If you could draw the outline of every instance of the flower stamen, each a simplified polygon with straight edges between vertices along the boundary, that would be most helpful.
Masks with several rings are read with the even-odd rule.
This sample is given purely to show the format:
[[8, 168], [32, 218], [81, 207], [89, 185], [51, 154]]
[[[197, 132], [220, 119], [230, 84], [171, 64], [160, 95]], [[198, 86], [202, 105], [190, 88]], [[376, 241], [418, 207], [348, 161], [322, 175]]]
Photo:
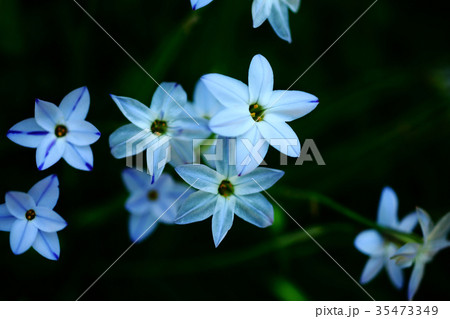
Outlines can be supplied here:
[[57, 125], [55, 129], [55, 133], [56, 137], [60, 138], [66, 136], [68, 132], [68, 130], [66, 126], [62, 125]]
[[223, 180], [219, 186], [218, 191], [218, 193], [224, 197], [228, 197], [234, 193], [234, 187], [231, 183], [231, 182], [227, 180]]
[[152, 133], [156, 134], [156, 135], [160, 136], [166, 133], [167, 129], [167, 125], [166, 121], [158, 120], [156, 120], [152, 123], [151, 128]]
[[26, 219], [29, 221], [33, 220], [36, 216], [36, 214], [34, 210], [33, 209], [29, 209], [31, 210], [28, 210], [25, 214]]
[[263, 116], [264, 110], [262, 106], [256, 103], [249, 106], [249, 110], [250, 114], [255, 122], [259, 122], [263, 120]]

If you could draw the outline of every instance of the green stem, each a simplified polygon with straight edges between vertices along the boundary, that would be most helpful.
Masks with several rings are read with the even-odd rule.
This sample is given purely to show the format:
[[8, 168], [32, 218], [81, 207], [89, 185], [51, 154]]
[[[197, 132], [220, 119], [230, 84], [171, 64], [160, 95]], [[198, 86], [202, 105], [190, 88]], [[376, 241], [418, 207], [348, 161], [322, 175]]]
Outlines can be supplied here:
[[421, 244], [422, 240], [418, 235], [402, 232], [397, 230], [382, 226], [362, 216], [356, 212], [342, 205], [330, 198], [318, 193], [314, 192], [298, 190], [294, 190], [286, 188], [278, 188], [277, 194], [289, 198], [293, 198], [301, 200], [308, 200], [316, 202], [328, 207], [352, 220], [369, 227], [377, 230], [383, 234], [389, 236], [395, 241], [399, 241], [402, 243], [416, 242]]
[[[229, 267], [256, 259], [277, 251], [302, 243], [306, 243], [311, 241], [310, 237], [303, 231], [295, 231], [271, 239], [259, 244], [249, 247], [234, 251], [210, 254], [203, 256], [186, 259], [158, 261], [158, 263], [153, 263], [149, 264], [140, 262], [138, 263], [129, 263], [121, 268], [126, 274], [135, 273], [141, 276], [142, 272], [152, 275], [159, 276], [202, 272]], [[348, 232], [342, 224], [334, 225], [329, 225], [325, 228], [321, 226], [316, 226], [306, 229], [310, 235], [316, 238], [335, 232]]]

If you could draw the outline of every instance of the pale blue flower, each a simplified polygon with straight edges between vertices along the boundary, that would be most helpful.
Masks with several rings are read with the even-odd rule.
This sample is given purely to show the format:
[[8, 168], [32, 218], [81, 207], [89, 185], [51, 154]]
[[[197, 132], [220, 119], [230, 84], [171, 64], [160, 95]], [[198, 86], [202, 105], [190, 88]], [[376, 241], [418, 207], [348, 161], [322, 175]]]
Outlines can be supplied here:
[[450, 247], [450, 242], [447, 238], [450, 228], [450, 213], [447, 213], [434, 227], [430, 216], [423, 210], [419, 208], [417, 210], [417, 217], [419, 221], [423, 235], [423, 244], [413, 243], [409, 243], [401, 247], [392, 258], [396, 263], [398, 265], [403, 268], [410, 267], [414, 262], [414, 267], [410, 279], [408, 289], [408, 298], [412, 300], [419, 287], [421, 281], [423, 277], [426, 263], [429, 263], [440, 250]]
[[197, 83], [194, 90], [193, 100], [190, 104], [189, 102], [186, 109], [193, 117], [202, 118], [209, 120], [220, 111], [223, 109], [223, 106], [214, 96], [207, 88], [204, 83], [200, 79]]
[[156, 183], [151, 184], [151, 177], [147, 174], [134, 169], [129, 168], [124, 170], [122, 174], [123, 180], [126, 187], [130, 193], [130, 196], [126, 202], [125, 207], [131, 215], [129, 219], [129, 234], [132, 241], [140, 242], [149, 236], [157, 227], [158, 223], [173, 224], [178, 209], [189, 192], [187, 186], [181, 183], [175, 182], [171, 176], [167, 174], [162, 174]]
[[[256, 55], [252, 60], [249, 71], [248, 86], [241, 81], [219, 74], [210, 74], [203, 76], [201, 80], [220, 103], [225, 107], [210, 120], [210, 127], [213, 132], [226, 137], [237, 137], [236, 153], [237, 157], [237, 169], [239, 174], [246, 174], [258, 166], [262, 161], [268, 150], [269, 143], [281, 152], [289, 156], [296, 157], [300, 156], [300, 143], [296, 134], [286, 122], [297, 119], [311, 112], [319, 104], [316, 96], [300, 91], [291, 91], [273, 90], [274, 81], [272, 68], [266, 58], [261, 55]], [[252, 145], [255, 146], [255, 154], [251, 153]]]
[[216, 162], [216, 171], [204, 165], [195, 164], [178, 166], [174, 169], [185, 181], [198, 191], [189, 196], [183, 204], [178, 213], [175, 223], [180, 224], [187, 224], [204, 220], [212, 216], [212, 230], [214, 242], [216, 247], [220, 244], [231, 227], [235, 215], [256, 226], [263, 228], [269, 226], [273, 223], [274, 213], [272, 205], [260, 192], [269, 188], [274, 184], [284, 175], [284, 171], [266, 168], [258, 168], [244, 176], [238, 176], [235, 167], [229, 164], [227, 147], [225, 147], [224, 158]]
[[57, 232], [65, 228], [67, 224], [65, 220], [53, 211], [59, 196], [59, 182], [56, 175], [51, 175], [37, 183], [30, 189], [28, 193], [16, 192], [8, 192], [5, 197], [6, 204], [0, 205], [0, 231], [10, 231], [10, 243], [13, 253], [17, 255], [22, 254], [32, 247], [39, 253], [46, 258], [53, 260], [59, 259], [60, 251], [60, 246]]
[[207, 5], [214, 0], [191, 0], [191, 5], [193, 10], [196, 10], [203, 7]]
[[69, 164], [75, 168], [88, 171], [93, 170], [93, 154], [90, 145], [96, 142], [100, 136], [100, 132], [90, 123], [85, 120], [87, 114], [89, 109], [90, 99], [88, 90], [85, 86], [71, 92], [63, 99], [58, 108], [55, 104], [36, 99], [35, 104], [35, 118], [30, 118], [18, 123], [8, 131], [7, 137], [14, 142], [25, 147], [37, 148], [36, 155], [36, 162], [39, 170], [44, 170], [56, 163], [62, 157]]
[[172, 159], [174, 165], [193, 162], [193, 139], [205, 138], [210, 134], [205, 128], [207, 124], [206, 120], [192, 118], [184, 109], [187, 102], [187, 95], [181, 86], [175, 83], [162, 83], [157, 89], [153, 96], [150, 108], [138, 101], [131, 98], [110, 95], [125, 117], [132, 123], [121, 127], [112, 134], [109, 139], [112, 155], [117, 158], [125, 158], [146, 151], [148, 172], [151, 176], [151, 183], [155, 183], [161, 174], [167, 162]]
[[[360, 281], [363, 284], [367, 283], [373, 279], [383, 268], [386, 268], [387, 272], [392, 283], [396, 288], [400, 289], [403, 285], [404, 280], [402, 270], [391, 258], [398, 248], [397, 243], [393, 242], [375, 230], [371, 229], [362, 232], [357, 236], [354, 243], [356, 248], [361, 252], [369, 256], [369, 259], [364, 268]], [[377, 224], [384, 227], [395, 230], [407, 233], [411, 232], [417, 224], [417, 218], [415, 213], [412, 213], [403, 218], [400, 223], [397, 218], [398, 202], [396, 194], [391, 188], [385, 187], [382, 192], [378, 209]]]
[[276, 34], [282, 39], [291, 42], [291, 34], [289, 24], [289, 10], [295, 13], [298, 12], [301, 0], [254, 0], [252, 6], [253, 27], [255, 28], [259, 27], [262, 23], [268, 19]]

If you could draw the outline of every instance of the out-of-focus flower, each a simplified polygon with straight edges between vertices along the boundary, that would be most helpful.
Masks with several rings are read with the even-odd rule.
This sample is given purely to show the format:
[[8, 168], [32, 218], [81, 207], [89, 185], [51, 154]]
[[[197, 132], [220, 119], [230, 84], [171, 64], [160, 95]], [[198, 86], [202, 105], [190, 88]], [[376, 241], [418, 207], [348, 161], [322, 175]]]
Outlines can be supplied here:
[[195, 88], [192, 102], [188, 104], [186, 110], [195, 117], [199, 118], [203, 118], [209, 120], [220, 111], [223, 109], [223, 105], [215, 98], [202, 81], [198, 81]]
[[[357, 236], [354, 243], [356, 248], [361, 252], [369, 256], [369, 259], [366, 264], [362, 273], [360, 281], [363, 284], [368, 283], [385, 267], [392, 283], [396, 288], [400, 289], [403, 285], [404, 280], [402, 270], [391, 258], [398, 248], [398, 243], [393, 241], [389, 238], [387, 238], [375, 230], [371, 229], [362, 232]], [[415, 213], [412, 213], [403, 218], [400, 223], [397, 218], [398, 202], [396, 194], [391, 188], [385, 187], [382, 191], [378, 209], [377, 224], [390, 229], [408, 233], [412, 231], [417, 224], [417, 218]]]
[[430, 216], [423, 210], [419, 208], [417, 210], [417, 217], [419, 221], [423, 235], [423, 244], [413, 243], [408, 243], [400, 248], [394, 255], [392, 258], [399, 267], [406, 268], [414, 265], [410, 279], [408, 289], [408, 298], [412, 300], [419, 287], [421, 281], [423, 277], [426, 263], [429, 263], [440, 250], [450, 247], [450, 242], [447, 238], [450, 228], [450, 213], [447, 213], [434, 227]]
[[[317, 97], [301, 91], [273, 91], [273, 72], [268, 60], [261, 55], [256, 55], [252, 60], [249, 71], [248, 86], [241, 81], [219, 74], [212, 74], [204, 75], [201, 80], [220, 103], [226, 106], [210, 120], [210, 127], [213, 132], [226, 137], [237, 137], [236, 152], [236, 165], [239, 176], [251, 171], [261, 163], [268, 150], [269, 143], [281, 152], [289, 156], [296, 157], [300, 156], [300, 143], [296, 134], [286, 122], [297, 119], [311, 112], [319, 103]], [[255, 152], [250, 151], [255, 146]]]
[[255, 28], [259, 27], [262, 23], [268, 19], [276, 34], [285, 41], [292, 42], [289, 24], [289, 10], [295, 13], [298, 12], [300, 5], [300, 0], [254, 0], [252, 5], [253, 27]]
[[244, 176], [238, 176], [235, 167], [229, 164], [229, 149], [225, 147], [223, 159], [216, 161], [216, 171], [204, 165], [183, 165], [175, 168], [178, 174], [189, 184], [198, 190], [186, 199], [179, 211], [175, 223], [180, 224], [187, 224], [204, 220], [212, 216], [212, 230], [214, 242], [216, 247], [220, 244], [231, 227], [235, 215], [256, 226], [263, 228], [269, 226], [273, 223], [274, 214], [272, 205], [260, 192], [269, 188], [274, 184], [284, 175], [284, 171], [266, 168], [258, 168]]
[[191, 0], [191, 5], [193, 10], [196, 10], [203, 7], [207, 5], [214, 0]]
[[89, 109], [90, 99], [88, 89], [84, 86], [69, 93], [61, 102], [58, 108], [55, 104], [36, 99], [35, 104], [35, 118], [29, 118], [13, 126], [7, 133], [7, 137], [14, 142], [25, 147], [37, 148], [36, 155], [36, 162], [39, 170], [44, 170], [56, 163], [62, 157], [69, 164], [75, 168], [88, 171], [93, 170], [93, 154], [90, 145], [96, 142], [100, 136], [100, 132], [90, 123], [85, 120], [87, 114]]
[[132, 123], [121, 127], [114, 132], [109, 139], [112, 155], [117, 158], [129, 157], [146, 151], [148, 172], [151, 176], [151, 183], [155, 183], [161, 174], [167, 162], [171, 159], [177, 163], [193, 163], [193, 139], [205, 138], [210, 134], [205, 128], [207, 124], [205, 120], [193, 118], [183, 109], [187, 102], [187, 95], [181, 86], [175, 83], [162, 83], [158, 88], [153, 96], [150, 108], [136, 100], [129, 98], [110, 95], [125, 117]]
[[131, 240], [139, 242], [148, 237], [156, 228], [158, 223], [173, 224], [178, 209], [188, 193], [187, 186], [180, 183], [175, 182], [169, 174], [162, 174], [156, 183], [151, 184], [151, 177], [147, 174], [134, 169], [125, 169], [122, 174], [123, 180], [130, 194], [125, 206], [131, 215], [129, 221], [129, 232]]
[[23, 253], [32, 247], [39, 253], [46, 258], [53, 260], [59, 259], [60, 253], [60, 246], [57, 232], [65, 228], [67, 224], [53, 209], [57, 202], [59, 195], [59, 183], [56, 175], [52, 175], [37, 183], [30, 189], [28, 193], [16, 192], [8, 192], [5, 197], [6, 204], [0, 205], [0, 231], [10, 231], [10, 242], [11, 248], [14, 254], [18, 255]]

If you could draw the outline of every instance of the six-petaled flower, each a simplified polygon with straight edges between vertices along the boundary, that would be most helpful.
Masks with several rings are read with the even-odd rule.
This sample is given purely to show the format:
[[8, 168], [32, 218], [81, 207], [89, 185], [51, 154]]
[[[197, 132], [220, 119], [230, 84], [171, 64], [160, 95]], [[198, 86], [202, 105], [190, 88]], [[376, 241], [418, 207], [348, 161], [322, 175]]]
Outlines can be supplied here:
[[269, 226], [273, 223], [274, 213], [272, 205], [260, 192], [266, 190], [278, 181], [284, 175], [284, 171], [266, 168], [258, 168], [244, 176], [238, 176], [235, 166], [229, 164], [229, 148], [226, 144], [222, 159], [216, 161], [216, 171], [204, 165], [197, 164], [183, 165], [176, 167], [177, 173], [189, 184], [198, 190], [187, 198], [179, 210], [175, 223], [180, 224], [186, 224], [204, 220], [212, 216], [212, 230], [215, 246], [218, 246], [232, 226], [235, 215], [252, 224], [261, 228]]
[[430, 216], [423, 210], [419, 208], [417, 210], [417, 217], [419, 221], [423, 235], [423, 243], [408, 243], [399, 249], [392, 258], [396, 263], [399, 266], [403, 268], [409, 267], [414, 264], [408, 287], [408, 298], [412, 300], [419, 287], [421, 281], [423, 277], [426, 263], [429, 263], [440, 250], [450, 247], [450, 242], [447, 238], [450, 228], [450, 213], [447, 213], [434, 227]]
[[66, 221], [53, 210], [57, 202], [59, 195], [59, 182], [56, 175], [52, 175], [37, 183], [30, 189], [28, 193], [16, 192], [8, 192], [5, 197], [6, 204], [0, 205], [0, 230], [10, 232], [10, 245], [13, 253], [18, 255], [23, 253], [32, 247], [43, 256], [51, 260], [55, 260], [59, 259], [60, 251], [60, 246], [57, 232], [65, 228], [67, 225]]
[[206, 121], [200, 118], [194, 119], [184, 108], [187, 102], [187, 95], [181, 86], [175, 83], [163, 83], [157, 88], [149, 108], [140, 102], [131, 98], [110, 95], [125, 117], [132, 123], [121, 127], [114, 132], [109, 139], [112, 155], [117, 158], [125, 158], [146, 151], [147, 161], [147, 170], [151, 177], [151, 183], [155, 183], [161, 174], [167, 162], [171, 161], [177, 164], [193, 162], [193, 153], [192, 140], [206, 138], [209, 134], [206, 125]]
[[[398, 248], [398, 243], [389, 238], [387, 238], [382, 234], [374, 229], [370, 229], [362, 232], [357, 236], [354, 243], [357, 249], [364, 254], [368, 255], [369, 259], [366, 264], [362, 273], [360, 281], [364, 284], [370, 281], [385, 267], [392, 283], [396, 288], [400, 289], [403, 285], [403, 274], [401, 269], [391, 258]], [[381, 226], [406, 233], [410, 233], [417, 224], [417, 218], [415, 213], [412, 213], [403, 218], [400, 223], [397, 218], [398, 204], [398, 200], [394, 191], [390, 187], [385, 187], [382, 192], [378, 208], [377, 223]]]
[[[248, 173], [260, 165], [268, 150], [269, 143], [281, 152], [292, 157], [298, 157], [300, 153], [300, 143], [296, 134], [286, 122], [297, 119], [311, 112], [318, 104], [318, 99], [313, 95], [299, 91], [291, 91], [273, 90], [274, 81], [272, 68], [266, 58], [261, 55], [257, 55], [251, 60], [248, 79], [248, 86], [241, 81], [219, 74], [209, 74], [200, 78], [219, 102], [223, 104], [224, 108], [210, 120], [210, 127], [213, 132], [226, 137], [237, 137], [236, 152], [236, 164], [239, 175]], [[250, 151], [256, 147], [256, 153]]]
[[148, 237], [157, 227], [158, 223], [173, 224], [177, 211], [185, 197], [189, 193], [187, 186], [180, 183], [175, 182], [171, 176], [167, 174], [162, 174], [155, 184], [151, 184], [151, 177], [147, 174], [134, 169], [129, 168], [124, 170], [122, 174], [123, 180], [130, 194], [125, 206], [131, 215], [129, 219], [129, 234], [132, 241], [139, 242]]
[[39, 170], [44, 170], [56, 163], [62, 157], [69, 164], [75, 168], [82, 170], [89, 171], [93, 169], [93, 154], [90, 145], [96, 142], [100, 136], [100, 132], [90, 123], [85, 120], [89, 109], [90, 99], [89, 93], [87, 87], [82, 87], [71, 92], [63, 99], [58, 108], [55, 104], [36, 99], [35, 104], [35, 118], [29, 118], [13, 126], [7, 133], [7, 137], [14, 142], [25, 147], [37, 148], [36, 155], [36, 162]]

